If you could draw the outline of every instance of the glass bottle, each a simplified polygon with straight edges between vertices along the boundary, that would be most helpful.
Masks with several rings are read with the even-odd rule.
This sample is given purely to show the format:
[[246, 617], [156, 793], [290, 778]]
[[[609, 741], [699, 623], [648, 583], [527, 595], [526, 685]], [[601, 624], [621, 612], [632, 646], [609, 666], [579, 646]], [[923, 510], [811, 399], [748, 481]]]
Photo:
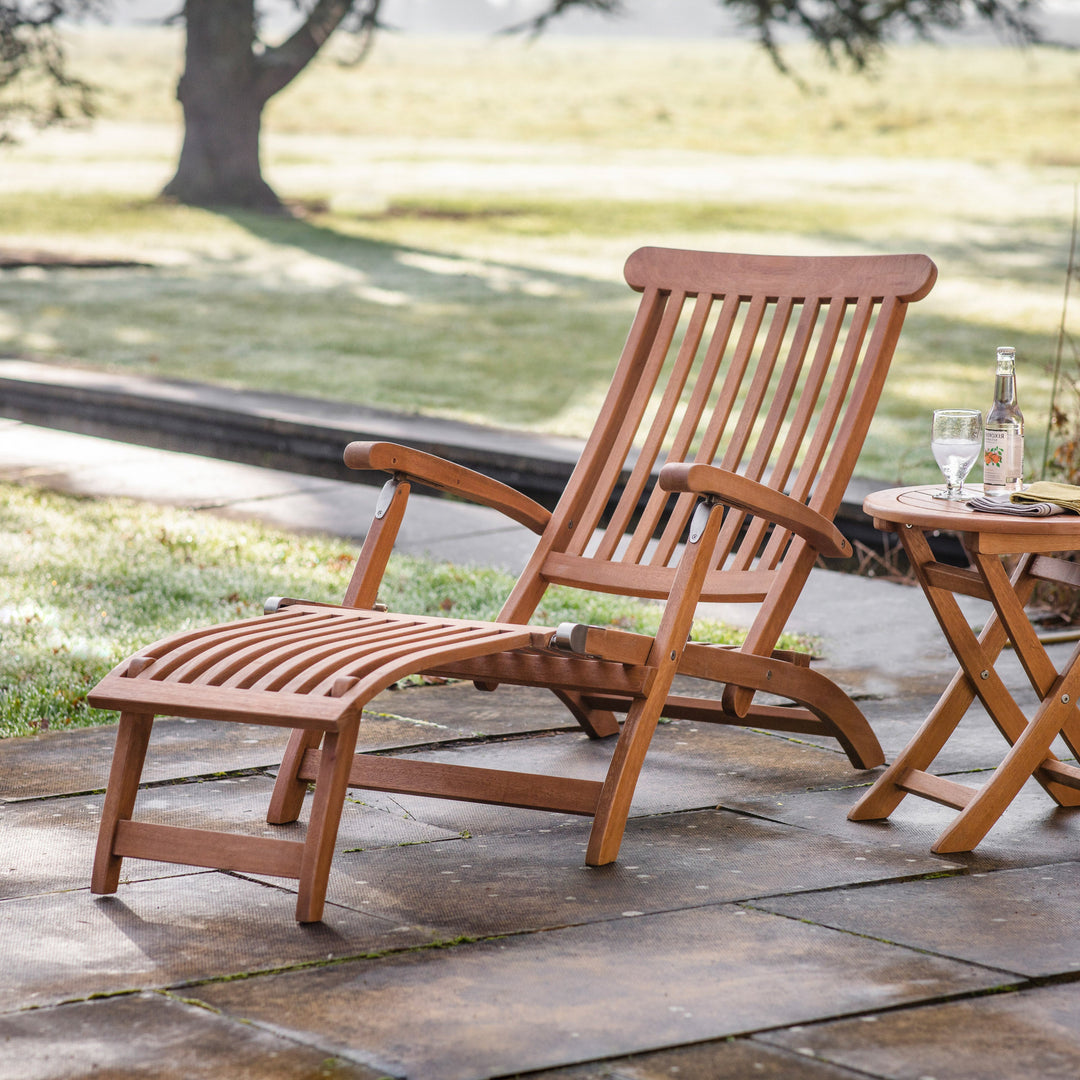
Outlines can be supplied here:
[[1023, 467], [1024, 419], [1017, 402], [1015, 375], [1015, 349], [1011, 347], [998, 347], [996, 357], [996, 372], [994, 401], [984, 423], [984, 453], [983, 486], [986, 494], [999, 495], [1021, 490]]

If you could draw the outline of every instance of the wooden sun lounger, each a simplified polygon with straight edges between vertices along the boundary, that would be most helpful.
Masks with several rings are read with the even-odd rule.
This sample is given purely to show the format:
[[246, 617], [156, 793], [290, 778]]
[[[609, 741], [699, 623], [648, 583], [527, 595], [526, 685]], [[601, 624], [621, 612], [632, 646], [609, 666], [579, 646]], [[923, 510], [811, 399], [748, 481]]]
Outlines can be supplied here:
[[[91, 703], [122, 714], [92, 880], [94, 893], [116, 891], [123, 857], [136, 857], [297, 878], [299, 922], [320, 920], [343, 800], [349, 785], [589, 815], [594, 819], [586, 861], [595, 866], [615, 860], [650, 737], [661, 716], [835, 736], [858, 769], [882, 763], [879, 743], [850, 697], [796, 655], [775, 651], [778, 638], [817, 557], [850, 555], [850, 546], [833, 521], [863, 442], [910, 302], [927, 295], [937, 272], [926, 256], [772, 257], [645, 248], [629, 257], [625, 278], [642, 299], [600, 415], [564, 494], [552, 513], [504, 485], [424, 453], [387, 443], [351, 444], [344, 453], [350, 467], [385, 471], [390, 476], [341, 607], [282, 600], [264, 617], [182, 634], [149, 646], [117, 667], [91, 694]], [[507, 683], [549, 687], [592, 738], [618, 736], [603, 782], [354, 754], [362, 708], [374, 695], [408, 673], [434, 673], [472, 680], [483, 690]], [[311, 782], [315, 789], [304, 842], [250, 837], [134, 821], [132, 815], [153, 717], [166, 714], [294, 728], [267, 815], [272, 824], [298, 820]], [[539, 534], [534, 553], [496, 620], [488, 623], [378, 611], [378, 587], [414, 482], [497, 508]], [[528, 623], [551, 584], [664, 601], [656, 636], [585, 626], [542, 628]], [[759, 605], [745, 643], [735, 650], [687, 640], [696, 608], [701, 601], [736, 601]], [[671, 692], [676, 674], [723, 686], [709, 698]], [[760, 690], [791, 700], [790, 706], [756, 702]]]

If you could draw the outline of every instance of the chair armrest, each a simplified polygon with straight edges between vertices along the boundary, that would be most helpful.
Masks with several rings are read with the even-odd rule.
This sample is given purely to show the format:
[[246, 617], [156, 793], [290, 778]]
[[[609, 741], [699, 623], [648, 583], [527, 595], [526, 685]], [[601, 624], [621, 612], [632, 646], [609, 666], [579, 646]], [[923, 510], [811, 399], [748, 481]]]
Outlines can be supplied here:
[[716, 466], [704, 464], [671, 463], [660, 469], [659, 486], [666, 491], [695, 493], [710, 496], [728, 506], [765, 518], [805, 539], [821, 554], [832, 557], [846, 557], [852, 554], [851, 545], [833, 522], [801, 502], [756, 481]]
[[344, 463], [352, 469], [384, 471], [495, 509], [538, 534], [543, 532], [551, 516], [550, 511], [518, 491], [484, 475], [431, 454], [397, 444], [382, 442], [352, 442], [345, 448]]

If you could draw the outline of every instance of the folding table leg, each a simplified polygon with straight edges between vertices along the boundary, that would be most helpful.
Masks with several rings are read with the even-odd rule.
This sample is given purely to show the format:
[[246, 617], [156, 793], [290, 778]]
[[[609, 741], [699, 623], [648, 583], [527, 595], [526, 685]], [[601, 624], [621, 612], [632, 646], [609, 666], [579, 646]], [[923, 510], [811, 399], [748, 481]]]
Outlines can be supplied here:
[[[886, 818], [907, 794], [916, 794], [951, 806], [961, 812], [932, 848], [940, 854], [972, 850], [1032, 775], [1060, 806], [1080, 805], [1080, 773], [1058, 762], [1049, 749], [1057, 734], [1066, 732], [1071, 746], [1080, 734], [1075, 704], [1080, 686], [1080, 649], [1075, 653], [1065, 676], [1059, 677], [1023, 610], [1036, 582], [1029, 572], [1033, 556], [1023, 556], [1011, 580], [997, 556], [970, 554], [996, 610], [977, 637], [968, 625], [950, 589], [931, 583], [933, 558], [923, 533], [915, 528], [900, 532], [915, 573], [961, 668], [917, 734], [865, 796], [848, 812], [850, 821]], [[926, 773], [977, 695], [1012, 748], [992, 778], [979, 789]], [[994, 668], [1006, 640], [1010, 638], [1042, 703], [1034, 719], [1029, 722]], [[1052, 766], [1056, 774], [1040, 774], [1040, 766]]]
[[[1053, 694], [1059, 673], [1023, 609], [1034, 588], [1035, 580], [1029, 572], [1034, 560], [1032, 556], [1024, 556], [1011, 582], [998, 557], [972, 553], [972, 559], [990, 590], [996, 613], [1002, 622], [1033, 688], [1042, 701]], [[1061, 734], [1071, 753], [1080, 758], [1080, 716], [1074, 703], [1063, 718]], [[1064, 672], [1068, 673], [1080, 658], [1079, 648], [1065, 665]], [[1062, 805], [1072, 805], [1071, 799]]]
[[[931, 850], [942, 854], [972, 850], [1013, 800], [1027, 781], [1051, 755], [1050, 746], [1075, 708], [1074, 703], [1080, 690], [1080, 664], [1075, 666], [1056, 683], [1052, 694], [1044, 700], [1037, 713], [1016, 741], [993, 775], [939, 838]], [[1065, 787], [1073, 797], [1067, 805], [1076, 805], [1080, 799], [1080, 791]]]
[[926, 771], [934, 761], [976, 697], [969, 680], [963, 671], [958, 671], [916, 734], [866, 793], [856, 802], [847, 815], [849, 820], [856, 821], [887, 819], [909, 792], [901, 784], [913, 770]]

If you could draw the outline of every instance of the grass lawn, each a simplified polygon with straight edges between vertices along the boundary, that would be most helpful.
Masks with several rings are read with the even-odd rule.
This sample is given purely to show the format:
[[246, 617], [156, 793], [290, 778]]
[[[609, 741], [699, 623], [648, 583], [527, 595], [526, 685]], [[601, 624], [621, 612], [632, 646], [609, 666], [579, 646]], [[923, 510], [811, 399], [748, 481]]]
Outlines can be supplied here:
[[[89, 708], [84, 696], [107, 671], [133, 652], [162, 637], [188, 629], [258, 615], [267, 595], [289, 595], [334, 602], [342, 598], [358, 549], [338, 539], [294, 535], [257, 524], [231, 521], [205, 513], [158, 507], [127, 500], [92, 500], [0, 483], [0, 738], [33, 733], [46, 728], [75, 727], [114, 721], [115, 715]], [[380, 597], [395, 611], [466, 618], [495, 618], [514, 581], [505, 572], [408, 557], [392, 558]], [[553, 587], [545, 597], [533, 620], [539, 625], [556, 625], [562, 621], [591, 622], [654, 634], [659, 620], [659, 605]], [[695, 640], [735, 643], [742, 634], [705, 618], [695, 625]], [[783, 648], [807, 648], [809, 643], [787, 634]]]
[[995, 345], [1015, 344], [1032, 461], [1039, 462], [1049, 403], [1049, 367], [1060, 321], [1074, 189], [1080, 165], [1075, 133], [1075, 90], [1080, 58], [1047, 50], [897, 48], [873, 80], [827, 72], [805, 51], [791, 56], [811, 87], [802, 92], [747, 44], [545, 39], [530, 47], [518, 41], [385, 36], [361, 70], [342, 69], [327, 56], [270, 105], [264, 147], [267, 176], [279, 191], [309, 207], [302, 220], [216, 214], [152, 201], [170, 173], [179, 139], [174, 91], [181, 39], [167, 31], [100, 31], [81, 35], [74, 51], [104, 87], [103, 120], [90, 132], [49, 132], [0, 151], [0, 245], [139, 259], [144, 268], [0, 271], [0, 354], [292, 392], [561, 434], [587, 433], [624, 337], [636, 297], [621, 282], [621, 262], [640, 243], [780, 252], [926, 251], [940, 264], [940, 285], [912, 312], [858, 472], [884, 481], [911, 482], [936, 476], [926, 445], [929, 411], [939, 405], [989, 407]]

